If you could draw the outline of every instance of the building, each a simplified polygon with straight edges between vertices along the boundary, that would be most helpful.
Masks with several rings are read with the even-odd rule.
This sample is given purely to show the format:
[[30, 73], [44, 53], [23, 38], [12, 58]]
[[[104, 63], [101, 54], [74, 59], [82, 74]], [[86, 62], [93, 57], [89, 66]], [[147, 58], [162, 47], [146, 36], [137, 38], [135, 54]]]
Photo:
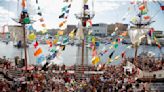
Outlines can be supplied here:
[[100, 23], [98, 24], [93, 24], [92, 27], [92, 35], [99, 36], [104, 37], [102, 36], [107, 36], [109, 34], [107, 32], [108, 28], [108, 24]]
[[111, 24], [109, 25], [108, 26], [108, 31], [107, 29], [108, 35], [109, 35], [113, 33], [115, 29], [115, 24]]
[[116, 23], [115, 22], [115, 26], [119, 28], [117, 29], [120, 31], [127, 31], [128, 25], [128, 24]]
[[154, 31], [153, 34], [158, 38], [163, 38], [164, 36], [164, 32], [162, 31]]
[[125, 31], [127, 31], [128, 27], [128, 24], [116, 23], [114, 24], [112, 24], [108, 25], [108, 35], [109, 35], [114, 32], [116, 27], [118, 27], [118, 28], [117, 31], [118, 29], [118, 34], [120, 34]]

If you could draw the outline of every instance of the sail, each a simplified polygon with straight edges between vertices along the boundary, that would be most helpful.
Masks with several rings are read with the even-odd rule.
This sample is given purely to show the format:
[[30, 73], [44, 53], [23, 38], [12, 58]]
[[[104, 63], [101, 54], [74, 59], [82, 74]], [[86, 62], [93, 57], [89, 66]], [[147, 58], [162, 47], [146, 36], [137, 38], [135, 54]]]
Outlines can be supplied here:
[[141, 29], [131, 29], [128, 31], [129, 37], [130, 35], [130, 39], [133, 45], [134, 44], [138, 44], [138, 46], [141, 42], [142, 38], [144, 38], [146, 33], [147, 33], [147, 30]]

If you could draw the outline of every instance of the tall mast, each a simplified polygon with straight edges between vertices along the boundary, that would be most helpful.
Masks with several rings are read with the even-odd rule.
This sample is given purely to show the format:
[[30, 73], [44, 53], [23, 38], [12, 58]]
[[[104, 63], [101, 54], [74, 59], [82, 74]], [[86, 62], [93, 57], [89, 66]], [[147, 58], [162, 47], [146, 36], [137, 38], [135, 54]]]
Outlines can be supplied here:
[[28, 66], [27, 61], [27, 52], [26, 45], [27, 47], [26, 42], [26, 33], [25, 24], [22, 24], [23, 29], [23, 33], [24, 43], [24, 47], [23, 45], [24, 49], [25, 61], [24, 59], [25, 63], [25, 69], [27, 72], [27, 64]]
[[[82, 0], [82, 6], [81, 13], [79, 14], [75, 14], [75, 15], [77, 19], [80, 19], [81, 23], [81, 27], [83, 27], [79, 30], [77, 31], [81, 31], [81, 35], [85, 35], [83, 36], [80, 37], [81, 49], [80, 47], [81, 54], [80, 52], [81, 56], [80, 54], [81, 58], [81, 64], [80, 65], [82, 69], [82, 73], [81, 71], [82, 74], [81, 75], [85, 74], [84, 73], [84, 67], [85, 63], [88, 63], [88, 58], [87, 53], [88, 55], [87, 49], [85, 45], [85, 42], [86, 36], [85, 36], [87, 33], [86, 25], [86, 21], [93, 18], [94, 16], [94, 14], [91, 15], [90, 12], [86, 14], [86, 9], [85, 8], [89, 6], [85, 5], [87, 1], [88, 0]], [[92, 10], [93, 12], [93, 9]]]
[[[134, 62], [136, 64], [137, 64], [136, 61], [137, 63], [137, 58], [138, 48], [139, 46], [138, 45], [139, 43], [138, 42], [134, 44], [135, 51]], [[140, 32], [142, 30], [140, 30], [142, 26], [142, 15], [140, 11], [138, 15], [139, 19], [139, 24], [136, 25]], [[142, 3], [145, 5], [144, 0]]]

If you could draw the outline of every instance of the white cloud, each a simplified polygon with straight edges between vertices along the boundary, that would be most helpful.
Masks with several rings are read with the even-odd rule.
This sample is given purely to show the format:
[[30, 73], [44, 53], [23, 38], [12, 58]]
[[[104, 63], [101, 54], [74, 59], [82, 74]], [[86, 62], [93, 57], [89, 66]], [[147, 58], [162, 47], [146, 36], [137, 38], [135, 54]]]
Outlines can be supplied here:
[[109, 1], [105, 1], [101, 2], [97, 1], [99, 2], [95, 2], [95, 12], [102, 12], [108, 10], [115, 10], [119, 8], [120, 4], [120, 3], [113, 2]]
[[0, 12], [1, 10], [0, 15], [0, 25], [8, 24], [11, 19], [11, 18], [15, 17], [15, 14], [12, 12], [7, 10], [2, 7], [0, 7]]

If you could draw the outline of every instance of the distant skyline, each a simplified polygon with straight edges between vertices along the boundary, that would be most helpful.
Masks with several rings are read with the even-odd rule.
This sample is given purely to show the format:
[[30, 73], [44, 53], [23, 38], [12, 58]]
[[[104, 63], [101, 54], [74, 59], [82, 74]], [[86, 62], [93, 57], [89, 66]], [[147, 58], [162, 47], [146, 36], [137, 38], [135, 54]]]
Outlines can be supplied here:
[[[121, 23], [129, 24], [129, 22], [133, 16], [134, 17], [136, 14], [133, 4], [132, 6], [130, 3], [130, 1], [135, 1], [133, 0], [95, 0], [94, 5], [95, 16], [92, 21], [94, 25], [94, 23], [105, 23], [109, 24], [118, 22]], [[47, 26], [47, 28], [58, 28], [58, 25], [62, 20], [58, 18], [61, 13], [61, 9], [64, 5], [63, 0], [37, 0], [39, 1], [39, 5], [41, 9], [43, 16], [44, 20], [45, 18], [45, 23]], [[13, 25], [18, 24], [11, 20], [11, 18], [16, 18], [19, 16], [21, 9], [21, 0], [4, 0], [0, 0], [0, 26], [7, 24], [9, 25]], [[164, 31], [164, 11], [160, 10], [160, 6], [158, 4], [151, 1], [148, 1], [148, 8], [149, 10], [148, 15], [152, 16], [156, 15], [153, 19], [153, 20], [157, 21], [150, 26], [153, 27], [157, 30], [161, 30]], [[80, 12], [82, 7], [82, 0], [73, 0], [68, 19], [66, 20], [68, 21], [67, 24], [70, 24], [77, 25], [79, 20], [76, 19], [74, 14], [76, 14]], [[36, 15], [37, 11], [37, 5], [35, 4], [35, 0], [27, 0], [28, 4], [28, 11], [33, 17]], [[37, 22], [33, 25], [36, 29], [40, 30], [41, 24], [38, 22]], [[91, 6], [89, 7], [92, 8], [92, 0], [88, 0], [89, 2], [87, 3]], [[126, 15], [127, 19], [123, 21], [122, 18]], [[130, 6], [130, 11], [128, 11], [128, 9]], [[164, 4], [162, 0], [161, 2], [163, 4]], [[129, 12], [128, 14], [127, 16], [127, 12]], [[19, 1], [19, 5], [18, 2]]]

